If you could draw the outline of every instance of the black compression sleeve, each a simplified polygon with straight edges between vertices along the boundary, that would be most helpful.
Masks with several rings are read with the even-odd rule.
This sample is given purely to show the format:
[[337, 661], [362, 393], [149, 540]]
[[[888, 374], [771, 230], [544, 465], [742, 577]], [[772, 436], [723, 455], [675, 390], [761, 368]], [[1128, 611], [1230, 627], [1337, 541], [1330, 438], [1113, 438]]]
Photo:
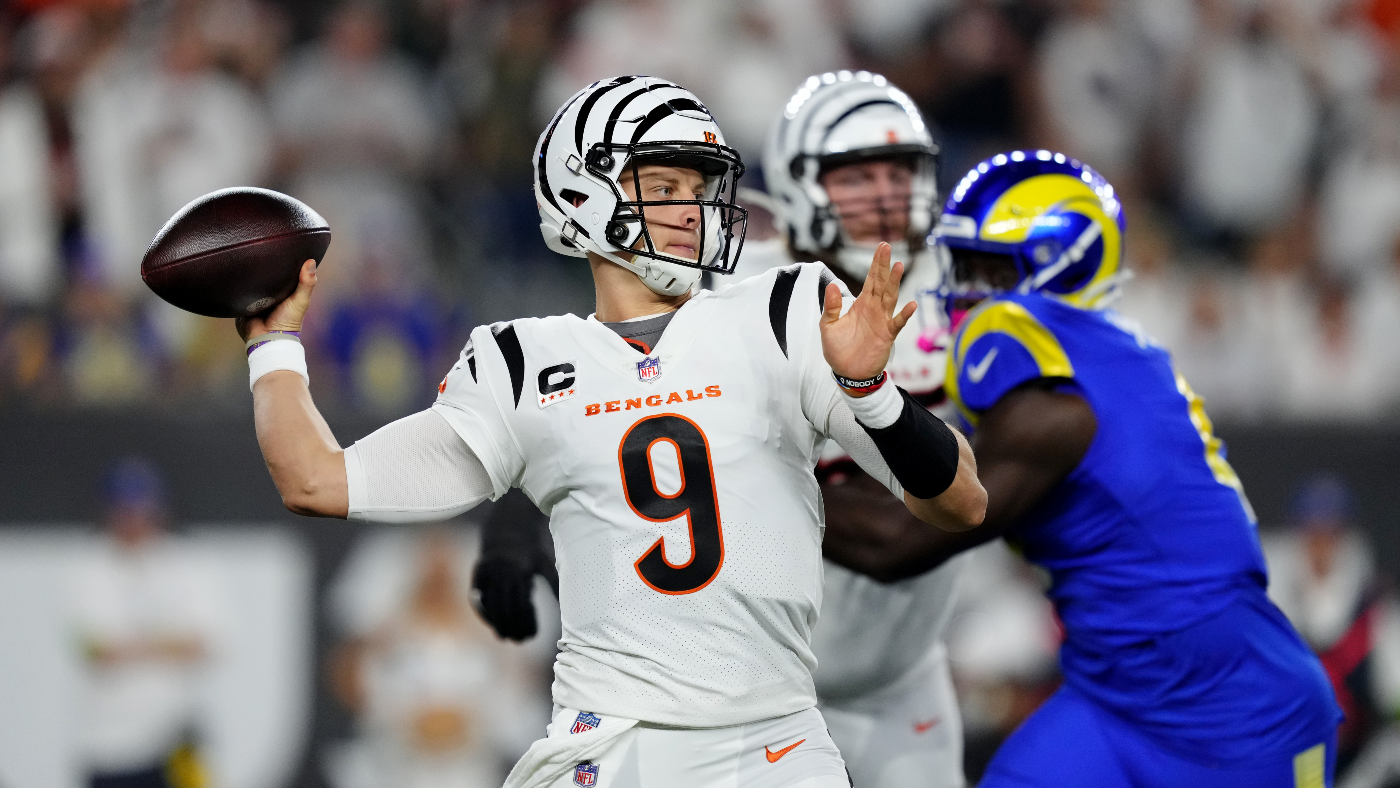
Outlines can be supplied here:
[[909, 494], [919, 499], [932, 499], [947, 490], [955, 479], [959, 462], [959, 447], [952, 430], [940, 419], [913, 400], [901, 387], [899, 392], [903, 400], [903, 407], [897, 422], [887, 427], [877, 430], [860, 424], [870, 436], [895, 477]]

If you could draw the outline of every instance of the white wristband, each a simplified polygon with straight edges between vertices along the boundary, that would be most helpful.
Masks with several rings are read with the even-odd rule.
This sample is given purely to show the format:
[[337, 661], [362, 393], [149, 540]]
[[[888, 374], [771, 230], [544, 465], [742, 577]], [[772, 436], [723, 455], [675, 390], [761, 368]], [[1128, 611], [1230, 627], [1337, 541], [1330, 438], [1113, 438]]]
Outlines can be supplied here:
[[862, 397], [855, 397], [842, 390], [845, 401], [860, 424], [871, 429], [881, 429], [891, 426], [899, 419], [904, 405], [903, 398], [894, 384], [888, 381], [874, 392]]
[[285, 370], [297, 372], [309, 383], [309, 379], [304, 348], [299, 342], [287, 341], [268, 341], [254, 347], [248, 356], [250, 379], [250, 389], [262, 376], [274, 371]]

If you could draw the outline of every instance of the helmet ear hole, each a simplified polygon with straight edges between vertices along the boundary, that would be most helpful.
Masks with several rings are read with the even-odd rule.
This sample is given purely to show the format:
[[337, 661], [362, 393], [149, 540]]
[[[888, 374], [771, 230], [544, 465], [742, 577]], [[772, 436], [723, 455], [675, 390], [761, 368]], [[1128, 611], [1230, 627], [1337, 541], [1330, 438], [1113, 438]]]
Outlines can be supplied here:
[[1037, 265], [1043, 266], [1049, 264], [1057, 259], [1061, 250], [1061, 245], [1052, 239], [1036, 245], [1032, 250], [1031, 254], [1034, 261]]

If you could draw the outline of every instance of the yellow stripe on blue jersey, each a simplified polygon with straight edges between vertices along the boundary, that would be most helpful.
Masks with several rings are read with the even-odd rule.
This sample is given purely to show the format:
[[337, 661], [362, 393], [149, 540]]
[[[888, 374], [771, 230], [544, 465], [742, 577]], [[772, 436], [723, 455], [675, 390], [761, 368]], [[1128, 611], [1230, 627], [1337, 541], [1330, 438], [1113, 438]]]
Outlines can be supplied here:
[[1013, 301], [994, 299], [983, 303], [968, 316], [959, 330], [949, 360], [945, 386], [949, 397], [969, 424], [976, 425], [980, 412], [986, 410], [1006, 393], [1020, 384], [1039, 377], [1074, 378], [1074, 370], [1067, 353], [1053, 333], [1021, 304]]
[[1180, 373], [1174, 373], [1177, 390], [1188, 401], [1188, 415], [1203, 444], [1206, 463], [1216, 481], [1236, 492], [1250, 522], [1257, 523], [1257, 518], [1239, 477], [1224, 455], [1222, 440], [1214, 435], [1212, 421], [1205, 412], [1203, 399], [1198, 396]]
[[1295, 788], [1324, 788], [1325, 784], [1326, 754], [1325, 744], [1320, 743], [1298, 754], [1294, 759], [1294, 782]]

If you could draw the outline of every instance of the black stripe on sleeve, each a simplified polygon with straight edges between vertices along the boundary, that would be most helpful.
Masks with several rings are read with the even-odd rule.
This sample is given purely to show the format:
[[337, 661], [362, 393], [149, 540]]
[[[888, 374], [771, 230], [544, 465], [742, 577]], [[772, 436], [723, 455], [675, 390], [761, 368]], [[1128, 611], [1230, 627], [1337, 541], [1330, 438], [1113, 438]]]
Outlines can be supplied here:
[[515, 406], [518, 407], [523, 388], [524, 376], [524, 365], [523, 352], [513, 324], [507, 323], [492, 325], [492, 333], [507, 365], [511, 383]]
[[473, 382], [477, 384], [478, 380], [475, 359], [475, 353], [474, 340], [469, 338], [466, 343], [462, 352], [466, 360]]
[[821, 270], [817, 292], [818, 312], [824, 312], [825, 295], [828, 285], [835, 281], [834, 275], [828, 269], [823, 266]]
[[780, 270], [777, 274], [770, 297], [769, 310], [770, 322], [775, 339], [784, 356], [788, 357], [787, 344], [787, 318], [791, 299], [800, 270], [800, 266], [792, 266]]

